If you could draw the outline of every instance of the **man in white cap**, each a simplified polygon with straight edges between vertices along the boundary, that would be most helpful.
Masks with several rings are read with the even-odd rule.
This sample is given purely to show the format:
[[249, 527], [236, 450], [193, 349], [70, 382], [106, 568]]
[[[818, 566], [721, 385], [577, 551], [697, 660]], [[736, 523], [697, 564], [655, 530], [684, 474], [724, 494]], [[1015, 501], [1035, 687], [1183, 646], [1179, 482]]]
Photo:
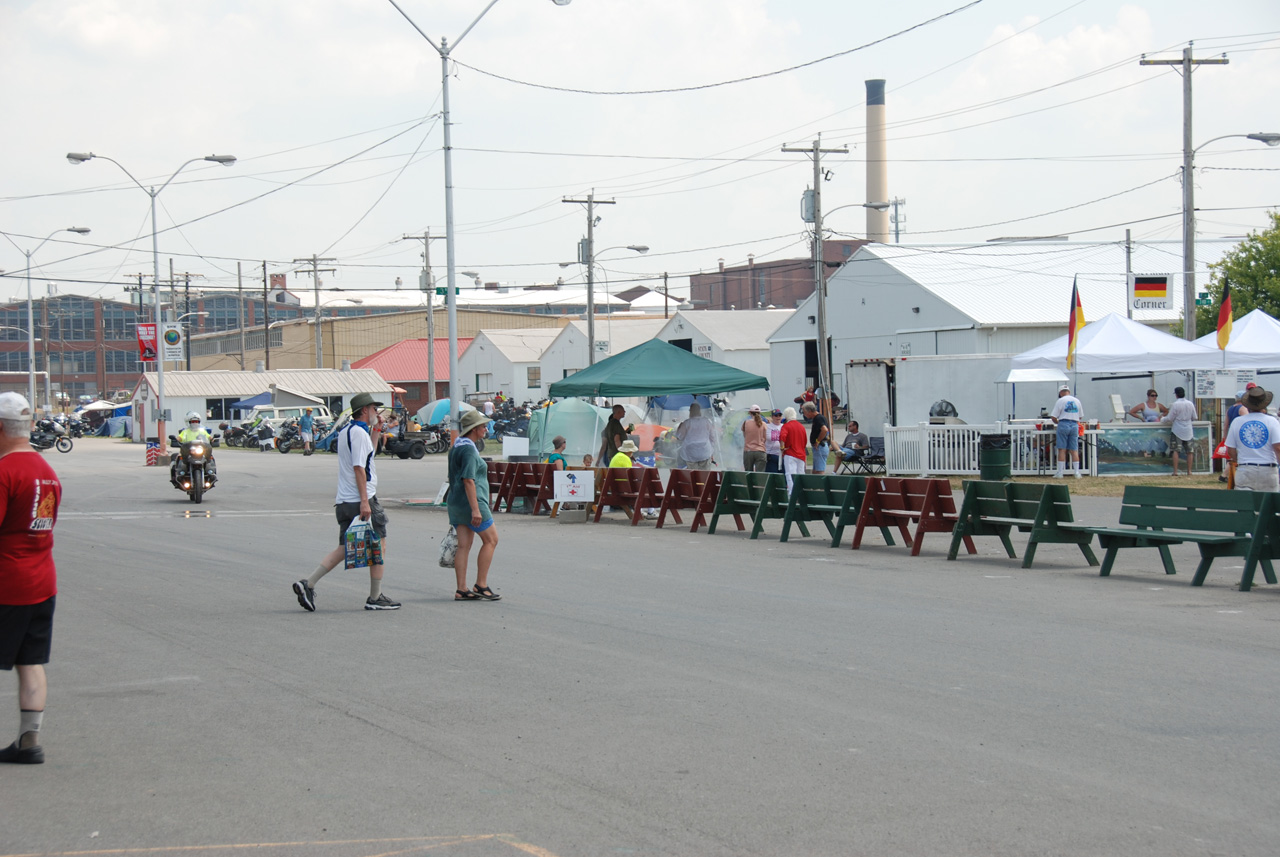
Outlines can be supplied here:
[[43, 764], [45, 751], [38, 740], [48, 692], [44, 665], [50, 661], [52, 623], [56, 597], [56, 571], [52, 556], [53, 532], [61, 497], [61, 485], [54, 471], [30, 445], [31, 407], [24, 397], [14, 392], [0, 393], [0, 557], [0, 670], [17, 669], [19, 692], [20, 724], [18, 740], [0, 751], [0, 762], [23, 764]]
[[1280, 491], [1280, 474], [1277, 467], [1280, 457], [1280, 421], [1265, 412], [1274, 394], [1254, 385], [1246, 391], [1243, 402], [1247, 412], [1232, 421], [1225, 440], [1231, 462], [1237, 466], [1234, 484], [1235, 489], [1273, 492]]
[[[324, 557], [313, 574], [294, 583], [293, 590], [301, 606], [309, 612], [315, 612], [315, 587], [319, 581], [345, 559], [345, 532], [356, 518], [370, 522], [385, 550], [387, 517], [376, 497], [377, 478], [374, 458], [377, 441], [385, 425], [379, 410], [383, 403], [376, 401], [371, 394], [359, 393], [351, 399], [351, 420], [334, 438], [334, 447], [338, 453], [338, 487], [334, 506], [339, 528], [339, 546]], [[369, 564], [370, 578], [370, 594], [365, 604], [365, 610], [396, 610], [402, 606], [380, 590], [385, 566], [381, 562], [375, 563]]]
[[1056, 436], [1057, 456], [1057, 468], [1054, 478], [1063, 478], [1066, 456], [1070, 451], [1074, 476], [1080, 479], [1079, 427], [1082, 416], [1082, 406], [1080, 400], [1071, 394], [1071, 386], [1064, 384], [1059, 389], [1058, 398], [1050, 415], [1057, 428]]

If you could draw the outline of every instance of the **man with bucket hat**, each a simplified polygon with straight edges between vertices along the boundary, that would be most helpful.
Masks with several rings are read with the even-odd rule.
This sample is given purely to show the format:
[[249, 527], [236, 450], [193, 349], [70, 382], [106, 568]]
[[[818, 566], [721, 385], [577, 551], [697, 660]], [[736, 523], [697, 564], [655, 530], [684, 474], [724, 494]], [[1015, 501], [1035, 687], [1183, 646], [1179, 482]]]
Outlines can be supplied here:
[[1258, 386], [1248, 388], [1242, 401], [1247, 411], [1232, 422], [1227, 434], [1226, 443], [1230, 459], [1236, 466], [1235, 489], [1274, 492], [1280, 490], [1280, 468], [1276, 467], [1280, 459], [1280, 421], [1265, 412], [1274, 395]]
[[[335, 436], [334, 447], [338, 453], [339, 470], [335, 509], [339, 530], [339, 546], [324, 557], [313, 574], [292, 584], [300, 606], [312, 613], [315, 609], [315, 587], [318, 581], [346, 559], [345, 536], [348, 527], [357, 519], [371, 523], [385, 553], [387, 517], [376, 497], [377, 479], [374, 450], [384, 425], [378, 410], [383, 404], [366, 392], [351, 397], [351, 420]], [[401, 604], [388, 598], [380, 589], [385, 566], [379, 561], [370, 563], [370, 594], [364, 605], [366, 610], [397, 610]]]

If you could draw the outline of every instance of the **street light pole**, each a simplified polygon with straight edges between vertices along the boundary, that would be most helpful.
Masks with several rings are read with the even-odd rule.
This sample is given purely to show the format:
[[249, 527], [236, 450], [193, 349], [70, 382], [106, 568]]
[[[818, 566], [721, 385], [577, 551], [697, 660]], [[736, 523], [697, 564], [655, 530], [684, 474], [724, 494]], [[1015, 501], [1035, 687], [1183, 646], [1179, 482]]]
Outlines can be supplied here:
[[69, 232], [81, 235], [89, 234], [91, 229], [83, 227], [70, 227], [56, 230], [51, 233], [30, 251], [22, 251], [26, 258], [26, 268], [25, 273], [27, 297], [28, 367], [28, 402], [34, 414], [36, 400], [35, 391], [35, 349], [33, 303], [31, 279], [31, 264], [32, 256], [46, 243], [61, 232]]
[[1183, 246], [1184, 312], [1184, 339], [1191, 341], [1197, 338], [1195, 308], [1196, 304], [1195, 237], [1196, 230], [1193, 170], [1194, 156], [1202, 148], [1219, 140], [1231, 138], [1244, 138], [1261, 142], [1273, 147], [1280, 144], [1280, 133], [1231, 134], [1215, 137], [1194, 148], [1189, 148], [1189, 138], [1184, 156], [1183, 177]]
[[164, 454], [166, 443], [165, 428], [164, 389], [163, 331], [160, 309], [160, 273], [158, 257], [158, 233], [156, 207], [156, 198], [177, 176], [184, 169], [191, 164], [201, 160], [228, 166], [233, 166], [238, 158], [231, 155], [213, 155], [194, 158], [185, 162], [158, 188], [145, 186], [129, 171], [115, 159], [90, 152], [86, 153], [72, 152], [66, 156], [70, 164], [77, 165], [96, 158], [109, 161], [118, 167], [141, 189], [150, 197], [150, 212], [153, 259], [153, 297], [154, 315], [159, 351], [157, 355], [157, 438], [160, 454]]
[[[448, 61], [451, 52], [499, 0], [491, 0], [455, 41], [452, 46], [443, 37], [438, 45], [406, 14], [394, 0], [387, 0], [439, 54], [441, 62], [443, 147], [446, 221], [446, 253], [447, 281], [446, 302], [448, 322], [450, 382], [450, 417], [452, 427], [457, 427], [460, 408], [460, 387], [458, 375], [455, 248], [451, 131], [452, 124], [450, 109]], [[572, 0], [552, 0], [557, 6], [567, 6]]]

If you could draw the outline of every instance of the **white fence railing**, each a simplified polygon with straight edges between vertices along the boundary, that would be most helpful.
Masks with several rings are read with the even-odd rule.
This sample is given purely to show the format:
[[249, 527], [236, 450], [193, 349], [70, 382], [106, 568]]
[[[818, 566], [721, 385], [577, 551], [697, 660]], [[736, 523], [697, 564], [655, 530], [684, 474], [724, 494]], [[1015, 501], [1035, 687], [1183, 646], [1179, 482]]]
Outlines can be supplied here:
[[[1037, 475], [1055, 472], [1056, 456], [1054, 442], [1055, 430], [1001, 422], [993, 425], [933, 425], [923, 422], [915, 426], [885, 426], [885, 451], [887, 472], [891, 475], [943, 476], [952, 475], [978, 475], [980, 471], [980, 439], [983, 434], [1010, 434], [1010, 459], [1012, 475]], [[1095, 454], [1097, 431], [1088, 430], [1081, 442], [1081, 467], [1086, 474], [1097, 475]]]

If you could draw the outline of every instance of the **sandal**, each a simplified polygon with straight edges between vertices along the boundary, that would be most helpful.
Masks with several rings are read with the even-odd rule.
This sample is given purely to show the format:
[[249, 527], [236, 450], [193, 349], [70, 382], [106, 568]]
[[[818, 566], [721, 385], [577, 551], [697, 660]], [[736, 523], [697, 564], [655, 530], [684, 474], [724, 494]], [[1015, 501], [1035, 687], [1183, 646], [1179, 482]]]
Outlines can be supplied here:
[[455, 590], [455, 602], [479, 600], [481, 597], [478, 593], [464, 590]]
[[500, 600], [501, 596], [497, 594], [487, 587], [482, 587], [477, 584], [474, 588], [474, 592], [470, 593], [476, 597], [491, 601]]

